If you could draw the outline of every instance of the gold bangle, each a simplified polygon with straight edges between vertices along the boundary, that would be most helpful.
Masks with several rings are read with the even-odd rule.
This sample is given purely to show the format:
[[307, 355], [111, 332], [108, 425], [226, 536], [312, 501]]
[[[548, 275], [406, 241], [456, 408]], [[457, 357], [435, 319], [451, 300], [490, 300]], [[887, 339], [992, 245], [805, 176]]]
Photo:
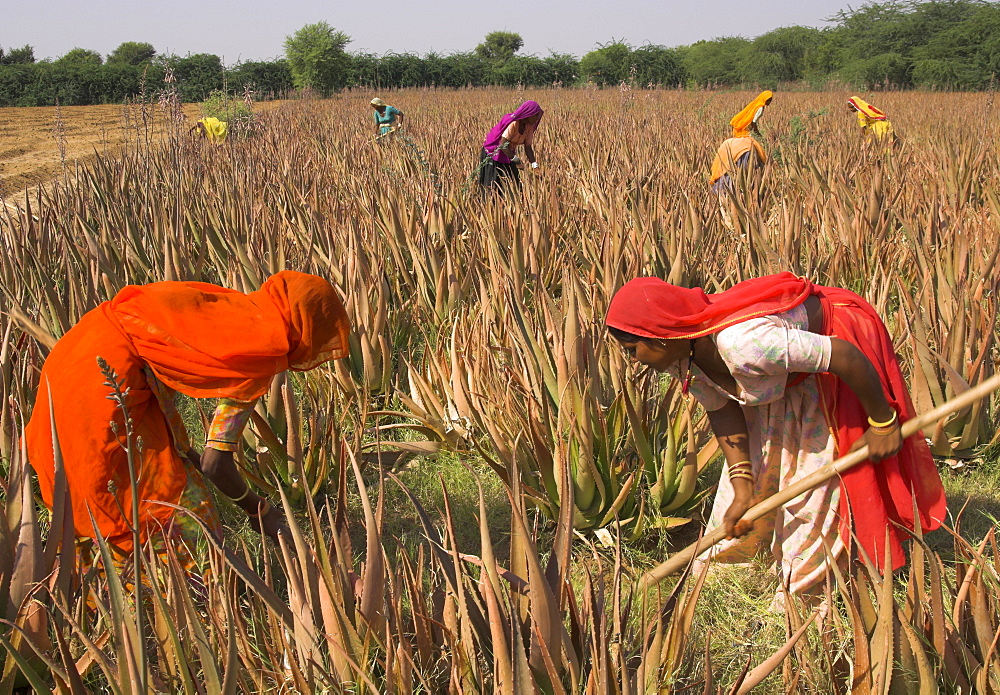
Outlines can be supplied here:
[[236, 497], [230, 497], [231, 501], [235, 502], [239, 502], [246, 498], [249, 494], [251, 490], [250, 484], [244, 480], [246, 486], [244, 492], [240, 496]]
[[752, 462], [749, 460], [746, 460], [735, 463], [728, 464], [729, 469], [740, 468], [740, 467], [751, 466], [752, 468]]
[[887, 427], [871, 427], [868, 429], [878, 435], [886, 435], [896, 431], [898, 428], [898, 423], [894, 425]]
[[752, 473], [744, 471], [738, 471], [729, 475], [731, 481], [738, 479], [746, 479], [753, 482], [755, 479]]
[[872, 428], [881, 429], [889, 428], [897, 423], [898, 419], [898, 413], [894, 411], [892, 417], [888, 421], [884, 422], [879, 422], [875, 421], [870, 417], [867, 418], [868, 423]]

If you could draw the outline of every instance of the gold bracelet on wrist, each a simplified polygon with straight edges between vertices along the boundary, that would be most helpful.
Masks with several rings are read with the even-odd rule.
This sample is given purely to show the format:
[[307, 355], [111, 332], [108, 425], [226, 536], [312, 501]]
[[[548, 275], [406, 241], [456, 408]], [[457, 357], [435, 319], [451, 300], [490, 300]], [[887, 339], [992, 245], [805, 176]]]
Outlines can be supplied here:
[[876, 430], [885, 430], [892, 429], [898, 422], [898, 413], [894, 411], [892, 416], [887, 422], [878, 422], [869, 417], [867, 419], [870, 426]]
[[754, 477], [752, 469], [752, 463], [748, 460], [730, 464], [728, 467], [728, 476], [731, 481], [740, 478], [753, 481]]
[[887, 435], [894, 432], [898, 429], [898, 425], [883, 428], [879, 427], [871, 427], [868, 429], [878, 435]]
[[236, 497], [229, 498], [234, 502], [239, 502], [246, 498], [249, 494], [251, 490], [251, 486], [244, 480], [245, 486], [245, 490], [240, 496]]

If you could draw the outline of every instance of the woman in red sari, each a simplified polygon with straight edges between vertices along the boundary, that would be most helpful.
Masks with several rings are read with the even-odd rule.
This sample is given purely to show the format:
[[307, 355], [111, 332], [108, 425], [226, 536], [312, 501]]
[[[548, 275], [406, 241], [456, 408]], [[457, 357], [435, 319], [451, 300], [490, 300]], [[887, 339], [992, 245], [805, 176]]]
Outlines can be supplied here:
[[[726, 526], [729, 539], [702, 555], [724, 562], [744, 562], [769, 544], [779, 570], [781, 585], [798, 594], [813, 591], [827, 574], [827, 548], [837, 558], [848, 557], [852, 547], [882, 569], [888, 549], [892, 570], [905, 564], [903, 528], [913, 529], [917, 521], [925, 532], [940, 526], [947, 509], [938, 472], [922, 435], [901, 438], [900, 423], [915, 414], [887, 330], [873, 308], [858, 295], [843, 289], [819, 286], [787, 272], [744, 282], [715, 295], [668, 284], [657, 278], [640, 278], [625, 284], [613, 298], [605, 321], [612, 334], [634, 359], [657, 370], [672, 372], [706, 409], [729, 471], [721, 479], [710, 524]], [[748, 530], [737, 522], [751, 506], [863, 443], [869, 445], [871, 459], [801, 496]]]
[[[26, 432], [29, 459], [38, 476], [43, 499], [52, 506], [55, 486], [52, 421], [58, 434], [76, 533], [84, 538], [101, 536], [122, 553], [132, 551], [132, 503], [123, 413], [112, 399], [96, 360], [102, 357], [121, 379], [134, 432], [132, 447], [141, 439], [141, 451], [136, 458], [142, 540], [162, 530], [168, 538], [184, 544], [195, 543], [198, 524], [174, 506], [188, 508], [220, 536], [221, 521], [203, 481], [205, 477], [246, 512], [273, 539], [285, 522], [281, 511], [253, 492], [234, 464], [233, 456], [256, 399], [265, 394], [274, 375], [286, 370], [307, 370], [347, 354], [349, 322], [336, 290], [322, 277], [285, 270], [269, 278], [259, 290], [248, 294], [200, 282], [164, 282], [128, 287], [87, 314], [58, 341], [43, 366], [36, 401]], [[201, 456], [192, 449], [172, 402], [175, 392], [198, 398], [221, 398]]]

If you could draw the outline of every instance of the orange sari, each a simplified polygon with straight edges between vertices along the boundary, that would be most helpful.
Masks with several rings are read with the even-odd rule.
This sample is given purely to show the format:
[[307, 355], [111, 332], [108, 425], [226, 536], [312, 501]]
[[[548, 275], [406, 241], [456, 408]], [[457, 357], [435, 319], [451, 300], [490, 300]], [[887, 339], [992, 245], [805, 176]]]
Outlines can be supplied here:
[[284, 270], [268, 279], [259, 290], [248, 294], [201, 282], [164, 282], [128, 287], [87, 314], [58, 341], [43, 366], [35, 405], [26, 432], [29, 459], [37, 474], [44, 501], [53, 505], [54, 465], [49, 398], [62, 451], [76, 533], [90, 538], [99, 533], [124, 551], [132, 550], [131, 532], [126, 521], [132, 518], [130, 484], [125, 446], [125, 424], [122, 412], [108, 397], [110, 392], [97, 365], [97, 357], [105, 358], [128, 390], [127, 403], [136, 441], [141, 437], [142, 447], [136, 458], [143, 539], [169, 521], [186, 485], [186, 469], [173, 443], [169, 427], [142, 369], [147, 366], [164, 385], [194, 398], [227, 397], [248, 402], [265, 394], [274, 375], [288, 369], [305, 370], [347, 355], [349, 322], [336, 290], [322, 277]]

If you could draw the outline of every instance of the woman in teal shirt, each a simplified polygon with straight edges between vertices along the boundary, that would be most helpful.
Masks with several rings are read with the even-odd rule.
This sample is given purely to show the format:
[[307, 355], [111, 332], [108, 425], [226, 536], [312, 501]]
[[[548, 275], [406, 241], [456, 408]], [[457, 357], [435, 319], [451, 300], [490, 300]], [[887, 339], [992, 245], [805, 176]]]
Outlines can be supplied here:
[[403, 125], [404, 116], [403, 112], [390, 105], [388, 105], [381, 99], [376, 96], [370, 103], [375, 110], [375, 118], [376, 136], [382, 136], [394, 131]]

